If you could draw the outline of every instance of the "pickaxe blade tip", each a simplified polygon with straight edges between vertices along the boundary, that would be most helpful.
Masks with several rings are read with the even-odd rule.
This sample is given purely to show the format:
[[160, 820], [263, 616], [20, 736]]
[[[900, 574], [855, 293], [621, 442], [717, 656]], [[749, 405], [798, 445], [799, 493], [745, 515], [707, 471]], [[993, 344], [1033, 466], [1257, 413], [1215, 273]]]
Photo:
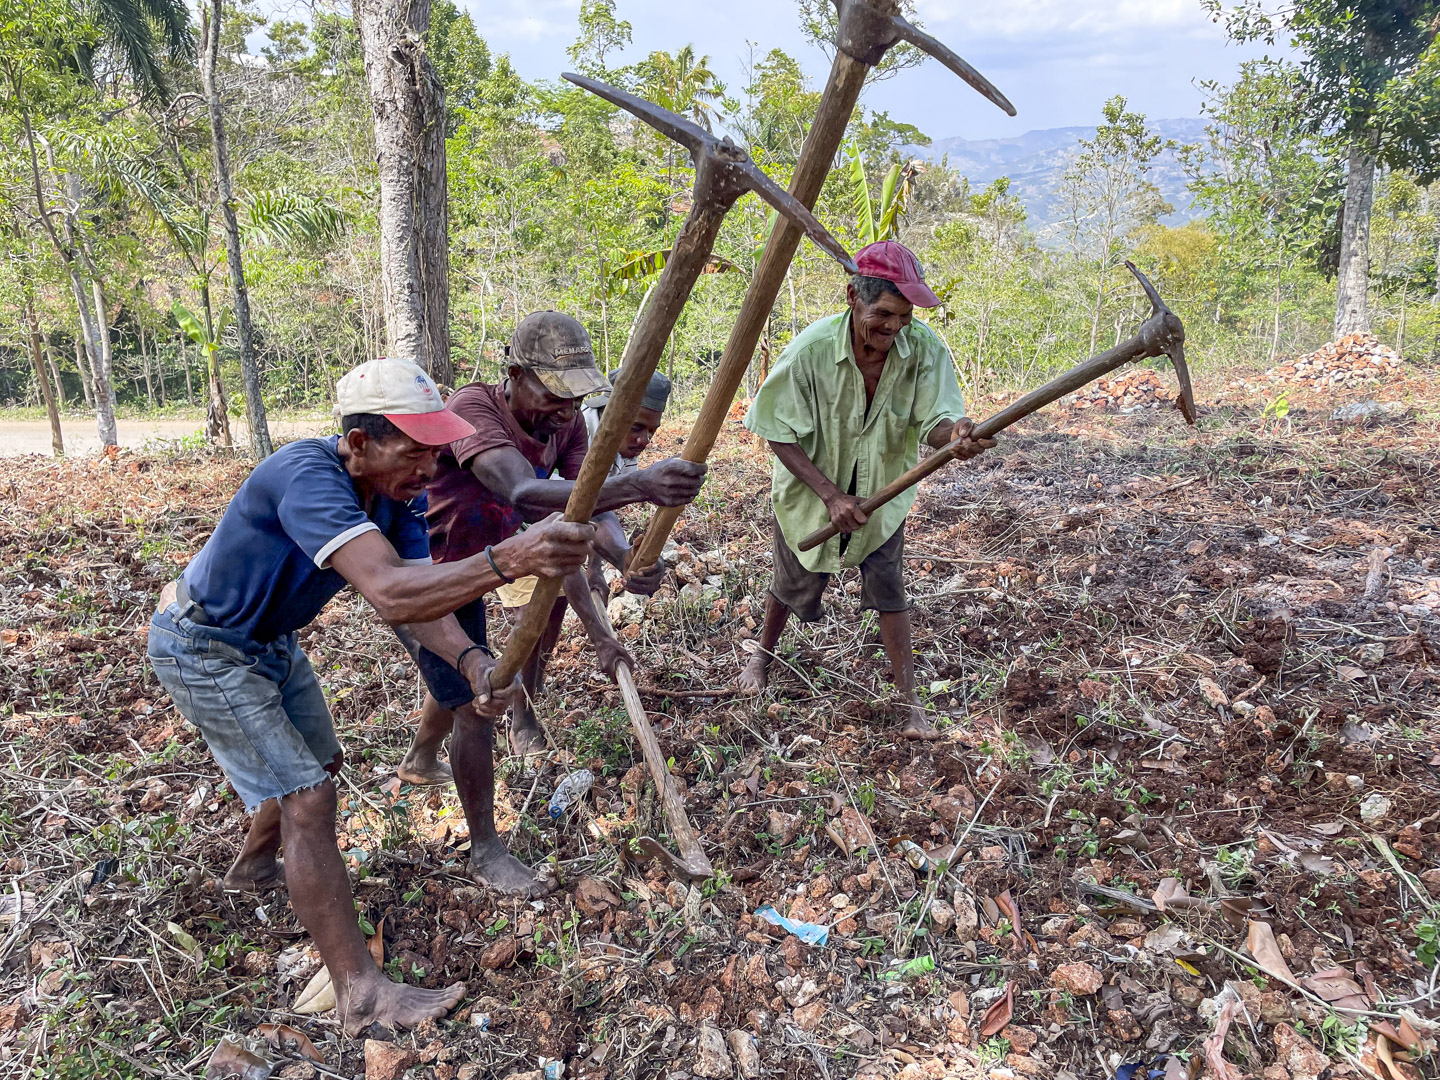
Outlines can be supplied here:
[[901, 16], [892, 16], [892, 21], [900, 37], [942, 63], [976, 90], [1012, 117], [1017, 116], [1017, 111], [1006, 95], [991, 83], [982, 73], [937, 39], [916, 27]]

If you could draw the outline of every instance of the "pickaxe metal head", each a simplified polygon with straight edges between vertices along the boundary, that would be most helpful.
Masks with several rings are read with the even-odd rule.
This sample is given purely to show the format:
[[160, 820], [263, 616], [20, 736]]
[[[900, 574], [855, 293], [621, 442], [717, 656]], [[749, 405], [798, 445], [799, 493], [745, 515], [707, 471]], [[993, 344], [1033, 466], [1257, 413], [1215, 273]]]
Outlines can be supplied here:
[[898, 7], [893, 0], [834, 0], [838, 13], [837, 48], [854, 59], [872, 67], [878, 65], [885, 53], [902, 39], [941, 62], [975, 89], [1011, 116], [1016, 116], [1016, 109], [1004, 94], [971, 65], [935, 38], [923, 32], [898, 14]]
[[751, 161], [747, 153], [727, 137], [719, 138], [690, 121], [652, 102], [589, 77], [565, 72], [564, 78], [629, 112], [662, 134], [686, 147], [690, 152], [695, 165], [697, 199], [710, 198], [725, 206], [747, 191], [753, 191], [802, 230], [811, 240], [834, 258], [850, 275], [858, 272], [850, 256], [806, 207], [773, 181]]
[[1139, 333], [1149, 355], [1168, 355], [1176, 371], [1179, 384], [1176, 406], [1190, 426], [1196, 425], [1197, 418], [1192, 385], [1184, 354], [1185, 333], [1183, 323], [1170, 309], [1148, 278], [1131, 261], [1126, 260], [1125, 265], [1140, 283], [1152, 305], [1152, 314], [1140, 328]]

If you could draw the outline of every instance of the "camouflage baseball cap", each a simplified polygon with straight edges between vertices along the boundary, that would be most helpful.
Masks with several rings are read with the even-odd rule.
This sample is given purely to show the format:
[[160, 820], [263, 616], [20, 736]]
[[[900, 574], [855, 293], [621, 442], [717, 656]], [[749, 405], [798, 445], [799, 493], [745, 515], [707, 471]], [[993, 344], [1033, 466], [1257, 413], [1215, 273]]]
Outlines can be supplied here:
[[597, 367], [588, 333], [577, 320], [552, 309], [527, 315], [516, 328], [511, 340], [511, 358], [513, 362], [533, 373], [550, 393], [558, 397], [576, 399], [611, 388]]

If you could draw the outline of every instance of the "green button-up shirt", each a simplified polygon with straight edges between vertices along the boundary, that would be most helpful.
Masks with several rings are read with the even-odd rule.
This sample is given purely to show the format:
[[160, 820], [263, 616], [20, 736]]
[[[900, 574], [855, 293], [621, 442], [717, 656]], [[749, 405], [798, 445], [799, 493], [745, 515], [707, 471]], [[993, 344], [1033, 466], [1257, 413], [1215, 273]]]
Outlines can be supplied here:
[[[950, 352], [933, 330], [917, 320], [900, 331], [888, 355], [868, 415], [863, 375], [854, 360], [849, 311], [814, 322], [789, 344], [758, 391], [744, 421], [748, 429], [769, 441], [798, 444], [815, 466], [843, 491], [865, 498], [918, 463], [918, 441], [942, 421], [955, 421], [964, 415], [964, 405]], [[808, 552], [796, 552], [803, 566], [817, 573], [857, 566], [899, 530], [916, 497], [913, 488], [877, 510], [841, 553], [839, 536]], [[795, 550], [802, 537], [829, 524], [829, 514], [820, 498], [777, 460], [772, 471], [773, 509], [787, 543]]]

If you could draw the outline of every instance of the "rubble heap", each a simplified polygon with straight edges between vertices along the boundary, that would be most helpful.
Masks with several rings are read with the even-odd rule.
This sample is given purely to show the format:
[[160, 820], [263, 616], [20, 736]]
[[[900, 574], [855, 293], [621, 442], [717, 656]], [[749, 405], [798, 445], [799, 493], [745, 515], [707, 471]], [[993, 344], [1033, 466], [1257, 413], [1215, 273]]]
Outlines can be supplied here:
[[1251, 389], [1280, 383], [1298, 389], [1319, 390], [1351, 388], [1402, 377], [1403, 360], [1396, 352], [1368, 333], [1348, 334], [1325, 345], [1311, 353], [1275, 366], [1258, 378], [1236, 380], [1231, 387]]
[[1077, 391], [1073, 399], [1073, 407], [1077, 409], [1107, 408], [1126, 409], [1158, 406], [1170, 403], [1175, 398], [1175, 391], [1163, 381], [1153, 369], [1141, 367], [1109, 379], [1101, 379]]

